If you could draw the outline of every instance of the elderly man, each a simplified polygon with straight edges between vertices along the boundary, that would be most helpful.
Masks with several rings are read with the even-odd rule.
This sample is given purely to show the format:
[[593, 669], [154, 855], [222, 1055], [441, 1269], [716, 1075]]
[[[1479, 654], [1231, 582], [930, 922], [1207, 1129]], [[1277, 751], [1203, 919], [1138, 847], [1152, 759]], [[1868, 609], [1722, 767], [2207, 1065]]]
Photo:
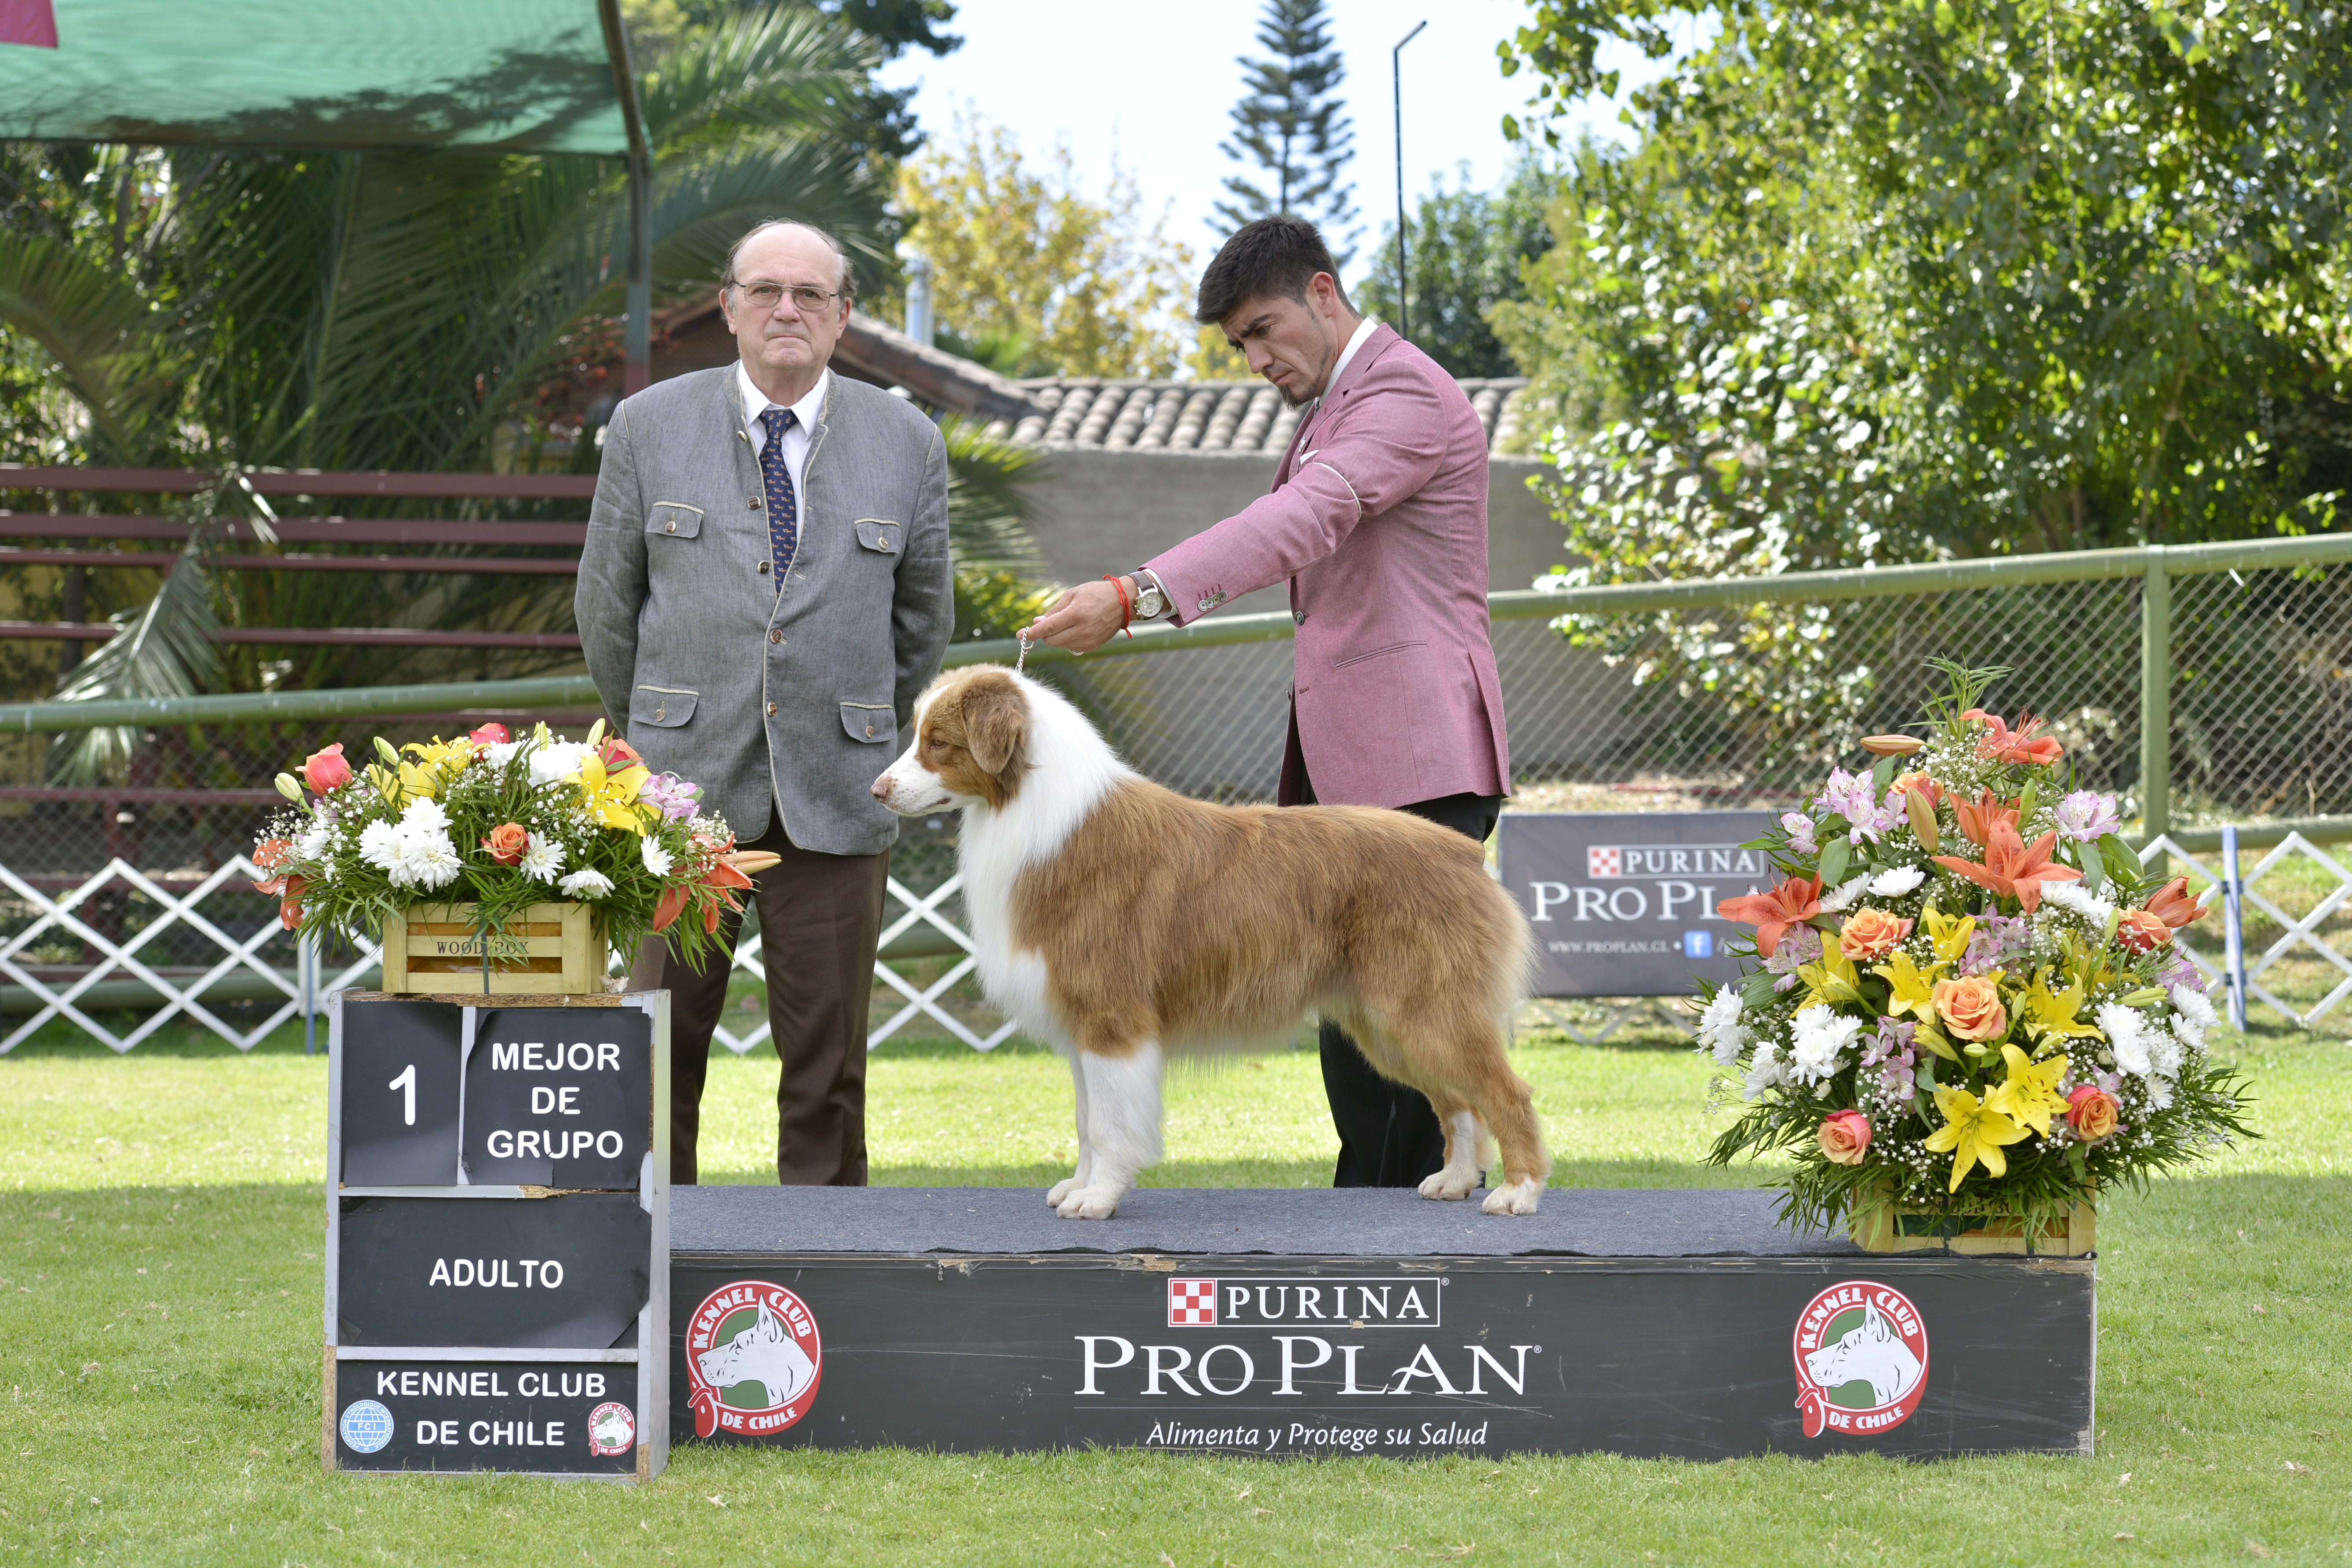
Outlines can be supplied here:
[[[1278, 789], [1282, 804], [1349, 804], [1404, 809], [1484, 841], [1492, 833], [1509, 777], [1504, 719], [1487, 616], [1487, 448], [1481, 423], [1456, 383], [1421, 351], [1350, 307], [1320, 234], [1298, 218], [1273, 217], [1244, 226], [1221, 249], [1200, 282], [1195, 319], [1216, 325], [1293, 406], [1306, 409], [1267, 497], [1127, 574], [1074, 589], [1029, 629], [1033, 637], [1081, 652], [1100, 647], [1133, 618], [1165, 615], [1182, 625], [1247, 592], [1287, 579], [1297, 633], [1290, 731]], [[1444, 1131], [1423, 1095], [1378, 1077], [1343, 1030], [1326, 1020], [1320, 1033], [1323, 1075], [1341, 1146], [1335, 1185], [1413, 1185], [1444, 1163]]]
[[[936, 671], [953, 626], [945, 450], [940, 431], [905, 400], [831, 373], [827, 363], [850, 310], [854, 281], [839, 244], [806, 224], [767, 221], [736, 243], [721, 281], [720, 304], [740, 351], [738, 363], [666, 380], [622, 402], [608, 426], [575, 603], [587, 660], [610, 718], [650, 766], [701, 784], [703, 810], [723, 814], [741, 847], [774, 851], [782, 861], [755, 878], [770, 1027], [779, 1059], [777, 1172], [785, 1184], [863, 1184], [868, 1175], [864, 1127], [865, 1049], [872, 975], [896, 818], [869, 795], [870, 779], [895, 755], [898, 717]], [[725, 1002], [730, 965], [719, 956], [697, 971], [656, 942], [639, 960], [635, 983], [671, 990], [672, 1183], [697, 1182], [698, 1112], [712, 1032]], [[738, 928], [730, 921], [719, 933], [730, 952]]]

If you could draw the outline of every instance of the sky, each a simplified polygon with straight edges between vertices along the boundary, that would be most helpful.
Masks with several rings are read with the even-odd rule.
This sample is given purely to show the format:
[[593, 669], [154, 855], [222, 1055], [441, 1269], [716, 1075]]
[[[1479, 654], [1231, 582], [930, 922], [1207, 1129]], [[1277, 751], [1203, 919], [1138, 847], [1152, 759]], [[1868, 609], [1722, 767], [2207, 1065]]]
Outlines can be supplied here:
[[[962, 48], [940, 59], [915, 51], [885, 68], [880, 79], [891, 88], [918, 87], [912, 107], [923, 126], [945, 130], [961, 106], [1010, 129], [1033, 157], [1065, 143], [1074, 155], [1082, 192], [1100, 195], [1116, 163], [1134, 177], [1150, 215], [1167, 210], [1170, 236], [1207, 257], [1224, 235], [1213, 215], [1227, 174], [1246, 172], [1216, 150], [1233, 128], [1229, 111], [1243, 91], [1236, 55], [1263, 55], [1255, 39], [1261, 0], [1192, 0], [1182, 5], [1122, 0], [963, 0], [950, 30], [966, 37]], [[1363, 228], [1359, 257], [1395, 212], [1397, 184], [1390, 51], [1421, 20], [1431, 23], [1402, 52], [1404, 181], [1409, 201], [1426, 190], [1433, 174], [1452, 186], [1464, 162], [1475, 187], [1498, 184], [1515, 155], [1499, 122], [1528, 99], [1527, 78], [1503, 79], [1495, 47], [1522, 25], [1529, 7], [1514, 0], [1336, 0], [1328, 14], [1347, 69], [1342, 89], [1354, 127], [1356, 154], [1349, 172]], [[1588, 124], [1596, 134], [1626, 136], [1611, 102], [1582, 104], [1564, 133]], [[1661, 70], [1629, 49], [1600, 63], [1625, 70], [1625, 91]]]

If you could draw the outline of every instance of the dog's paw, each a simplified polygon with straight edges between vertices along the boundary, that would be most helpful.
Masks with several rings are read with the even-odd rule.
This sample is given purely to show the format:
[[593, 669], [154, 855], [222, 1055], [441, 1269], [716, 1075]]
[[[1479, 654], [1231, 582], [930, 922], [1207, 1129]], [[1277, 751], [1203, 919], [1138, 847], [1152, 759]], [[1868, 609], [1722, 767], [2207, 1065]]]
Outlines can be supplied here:
[[1066, 1197], [1081, 1186], [1078, 1177], [1075, 1176], [1059, 1181], [1049, 1190], [1046, 1199], [1049, 1207], [1059, 1208]]
[[1121, 1194], [1118, 1190], [1110, 1188], [1078, 1188], [1067, 1194], [1056, 1206], [1059, 1217], [1100, 1220], [1115, 1216]]
[[1540, 1184], [1530, 1180], [1507, 1184], [1490, 1192], [1482, 1205], [1484, 1212], [1490, 1215], [1527, 1215], [1536, 1213], [1542, 1190]]
[[1475, 1187], [1478, 1179], [1475, 1173], [1458, 1173], [1446, 1169], [1442, 1169], [1423, 1180], [1418, 1190], [1423, 1197], [1433, 1200], [1454, 1201], [1462, 1199]]

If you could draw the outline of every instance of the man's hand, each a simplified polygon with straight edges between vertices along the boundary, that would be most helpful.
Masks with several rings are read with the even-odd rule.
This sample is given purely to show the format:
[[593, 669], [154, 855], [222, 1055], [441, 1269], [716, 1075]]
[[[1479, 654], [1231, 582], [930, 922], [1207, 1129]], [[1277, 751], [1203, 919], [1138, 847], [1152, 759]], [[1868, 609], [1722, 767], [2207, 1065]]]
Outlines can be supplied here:
[[1109, 581], [1088, 582], [1065, 592], [1052, 610], [1038, 618], [1024, 633], [1033, 643], [1041, 643], [1081, 654], [1099, 648], [1120, 631], [1128, 617], [1127, 607], [1133, 605], [1136, 591], [1131, 578], [1121, 579], [1128, 594], [1123, 606], [1118, 587]]

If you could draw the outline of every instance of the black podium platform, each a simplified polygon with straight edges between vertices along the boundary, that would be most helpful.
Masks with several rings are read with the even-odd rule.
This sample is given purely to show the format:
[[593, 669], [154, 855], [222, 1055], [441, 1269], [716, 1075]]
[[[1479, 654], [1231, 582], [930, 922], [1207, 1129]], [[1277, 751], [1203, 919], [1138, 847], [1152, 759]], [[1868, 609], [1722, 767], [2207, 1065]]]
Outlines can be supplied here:
[[1864, 1254], [1840, 1237], [1792, 1234], [1774, 1225], [1769, 1194], [1722, 1190], [1553, 1190], [1538, 1215], [1509, 1220], [1398, 1191], [1145, 1189], [1106, 1223], [1059, 1220], [1036, 1189], [803, 1188], [677, 1188], [672, 1196], [672, 1411], [674, 1436], [837, 1448], [893, 1445], [966, 1452], [1105, 1446], [1268, 1455], [1607, 1451], [1714, 1458], [1766, 1452], [2090, 1452], [2095, 1379], [2095, 1268], [2089, 1259]]

